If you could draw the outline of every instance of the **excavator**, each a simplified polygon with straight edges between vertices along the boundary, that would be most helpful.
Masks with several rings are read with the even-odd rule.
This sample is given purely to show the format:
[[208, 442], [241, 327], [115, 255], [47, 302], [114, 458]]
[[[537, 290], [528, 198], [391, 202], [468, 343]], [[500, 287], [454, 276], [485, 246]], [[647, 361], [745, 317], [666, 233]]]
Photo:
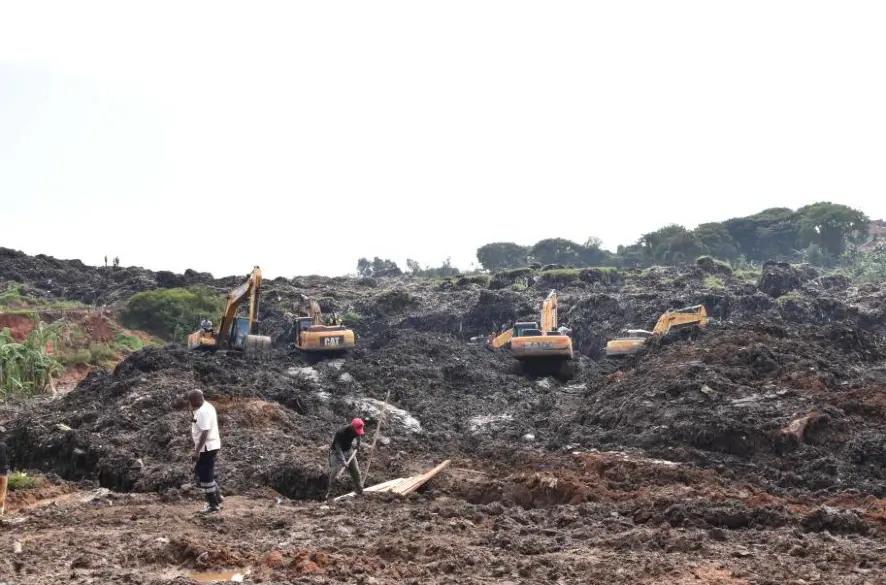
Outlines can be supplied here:
[[354, 348], [356, 344], [354, 331], [338, 323], [329, 325], [324, 324], [322, 311], [316, 300], [303, 298], [299, 312], [307, 315], [297, 317], [295, 321], [295, 345], [300, 351], [317, 353], [322, 352], [338, 352]]
[[541, 324], [534, 322], [518, 322], [511, 328], [496, 336], [490, 336], [489, 345], [496, 350], [507, 347], [515, 358], [524, 362], [538, 362], [547, 358], [554, 358], [562, 360], [571, 360], [573, 356], [573, 347], [572, 340], [565, 328], [558, 329], [557, 302], [556, 290], [551, 290], [542, 304], [540, 319]]
[[624, 329], [617, 338], [608, 342], [605, 350], [607, 357], [614, 357], [635, 354], [646, 342], [655, 337], [659, 338], [666, 335], [672, 330], [694, 325], [701, 327], [706, 327], [709, 321], [705, 307], [701, 304], [689, 307], [669, 310], [661, 315], [652, 331], [640, 329]]
[[[254, 334], [258, 324], [257, 317], [259, 309], [262, 278], [260, 267], [256, 266], [245, 281], [230, 292], [218, 329], [202, 328], [188, 336], [188, 348], [200, 350], [231, 349], [242, 351], [248, 354], [259, 354], [268, 352], [271, 347], [271, 337]], [[248, 300], [248, 316], [237, 316], [238, 308]]]

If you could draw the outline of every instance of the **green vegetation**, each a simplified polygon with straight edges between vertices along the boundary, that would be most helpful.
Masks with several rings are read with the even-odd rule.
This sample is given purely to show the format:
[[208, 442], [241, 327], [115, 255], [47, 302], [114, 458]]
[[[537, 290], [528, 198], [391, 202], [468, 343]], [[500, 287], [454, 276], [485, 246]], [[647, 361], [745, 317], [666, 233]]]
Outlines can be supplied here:
[[372, 277], [376, 278], [398, 276], [402, 275], [402, 271], [394, 261], [387, 259], [382, 259], [376, 256], [371, 262], [366, 258], [361, 257], [358, 261], [357, 270], [358, 275], [362, 277]]
[[622, 277], [620, 272], [616, 268], [610, 267], [595, 267], [591, 268], [580, 269], [579, 277], [583, 282], [592, 283], [601, 283], [607, 285], [615, 284], [621, 281]]
[[225, 308], [225, 297], [209, 289], [201, 287], [165, 289], [141, 292], [131, 298], [121, 313], [123, 323], [127, 328], [140, 330], [170, 341], [182, 341], [187, 334], [197, 328], [202, 317], [210, 317], [215, 321]]
[[709, 273], [714, 273], [718, 274], [731, 275], [733, 274], [733, 270], [729, 263], [719, 260], [708, 255], [697, 257], [696, 261], [696, 265], [703, 270]]
[[16, 283], [9, 283], [6, 291], [0, 291], [0, 311], [11, 313], [28, 313], [36, 311], [59, 311], [88, 308], [88, 306], [76, 301], [48, 300], [26, 294], [24, 286]]
[[484, 287], [489, 285], [491, 278], [488, 274], [476, 274], [474, 275], [464, 276], [460, 278], [457, 282], [458, 286], [467, 286], [473, 284], [479, 285]]
[[541, 272], [537, 281], [545, 286], [564, 286], [579, 281], [581, 270], [577, 269], [568, 268], [566, 269], [555, 269]]
[[484, 245], [477, 250], [477, 258], [484, 269], [494, 272], [520, 267], [534, 262], [579, 267], [604, 266], [629, 267], [647, 267], [653, 265], [681, 265], [691, 263], [701, 255], [731, 261], [733, 268], [745, 268], [744, 263], [761, 264], [770, 259], [796, 262], [805, 261], [820, 267], [829, 267], [838, 263], [844, 253], [865, 240], [869, 230], [870, 219], [862, 212], [843, 205], [826, 202], [820, 202], [797, 209], [772, 208], [750, 216], [702, 224], [691, 230], [683, 226], [672, 224], [641, 236], [635, 244], [619, 246], [615, 254], [603, 249], [598, 239], [590, 238], [583, 244], [559, 238], [542, 240], [531, 246], [523, 246], [510, 242], [497, 242]]
[[23, 472], [17, 471], [10, 474], [8, 478], [8, 489], [10, 492], [21, 491], [26, 491], [35, 489], [39, 487], [40, 483], [38, 479], [30, 476]]
[[704, 281], [704, 286], [714, 289], [720, 289], [724, 288], [725, 284], [722, 278], [715, 276], [707, 276]]
[[122, 333], [118, 333], [113, 340], [113, 345], [117, 347], [124, 348], [132, 352], [140, 350], [145, 346], [145, 342], [137, 336]]
[[64, 334], [69, 325], [67, 321], [60, 320], [48, 325], [40, 321], [23, 342], [15, 341], [9, 328], [4, 328], [0, 333], [0, 394], [5, 401], [12, 395], [30, 396], [44, 391], [51, 386], [52, 378], [64, 373], [63, 364], [47, 352], [48, 345], [57, 348], [62, 343]]
[[348, 311], [341, 315], [342, 322], [346, 325], [359, 321], [362, 317], [360, 313], [353, 311]]
[[851, 279], [866, 282], [881, 282], [886, 280], [886, 246], [881, 244], [869, 252], [865, 253], [861, 253], [854, 251], [844, 254], [842, 265], [842, 272]]
[[757, 282], [762, 276], [762, 270], [756, 269], [739, 269], [734, 272], [734, 276], [737, 278], [748, 281]]

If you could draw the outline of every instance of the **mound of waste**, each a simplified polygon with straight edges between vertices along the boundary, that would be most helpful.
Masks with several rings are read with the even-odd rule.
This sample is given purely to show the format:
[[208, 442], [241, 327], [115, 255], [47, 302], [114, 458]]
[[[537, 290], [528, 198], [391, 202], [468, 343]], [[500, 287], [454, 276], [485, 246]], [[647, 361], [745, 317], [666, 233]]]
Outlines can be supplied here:
[[602, 448], [635, 447], [662, 459], [688, 461], [777, 489], [834, 490], [856, 489], [880, 495], [886, 493], [883, 483], [886, 472], [886, 402], [881, 391], [886, 383], [886, 349], [880, 336], [845, 325], [787, 327], [761, 324], [698, 331], [691, 341], [678, 341], [650, 348], [593, 381], [581, 395], [551, 410], [559, 432], [557, 443], [572, 443]]

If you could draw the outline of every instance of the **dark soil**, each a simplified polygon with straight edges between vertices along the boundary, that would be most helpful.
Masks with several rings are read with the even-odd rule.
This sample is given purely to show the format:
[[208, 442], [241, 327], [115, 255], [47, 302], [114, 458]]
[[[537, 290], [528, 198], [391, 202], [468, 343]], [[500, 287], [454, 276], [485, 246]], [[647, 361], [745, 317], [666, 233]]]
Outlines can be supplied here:
[[[508, 356], [468, 341], [516, 320], [533, 318], [546, 288], [488, 290], [467, 280], [448, 288], [421, 280], [304, 278], [268, 282], [261, 329], [275, 338], [277, 353], [261, 361], [231, 353], [201, 354], [174, 347], [146, 349], [129, 357], [112, 372], [94, 372], [65, 396], [0, 411], [14, 458], [21, 467], [49, 474], [59, 482], [85, 482], [139, 495], [110, 507], [74, 504], [69, 515], [43, 510], [32, 516], [41, 552], [24, 560], [47, 563], [33, 575], [61, 575], [74, 569], [92, 578], [140, 581], [120, 552], [99, 554], [83, 544], [48, 541], [49, 530], [109, 523], [134, 540], [130, 552], [159, 584], [165, 566], [214, 569], [249, 565], [267, 580], [311, 578], [311, 582], [385, 582], [838, 583], [878, 583], [884, 579], [883, 521], [886, 517], [886, 384], [886, 290], [876, 285], [858, 286], [802, 267], [767, 264], [760, 282], [748, 282], [720, 270], [722, 286], [706, 287], [711, 267], [664, 268], [569, 281], [560, 290], [560, 319], [571, 327], [578, 355], [569, 379], [529, 374]], [[325, 455], [334, 430], [357, 415], [367, 418], [369, 443], [388, 390], [394, 414], [384, 426], [367, 484], [413, 474], [451, 458], [452, 466], [405, 503], [385, 500], [322, 507], [317, 501], [326, 489]], [[136, 290], [190, 281], [223, 288], [236, 278], [216, 280], [207, 275], [164, 276], [130, 268], [118, 283], [111, 270], [0, 252], [0, 281], [16, 279], [53, 298], [124, 300]], [[182, 506], [196, 506], [190, 458], [189, 412], [176, 401], [191, 387], [201, 387], [219, 412], [223, 446], [219, 467], [222, 489], [236, 504], [218, 520], [176, 518]], [[310, 359], [291, 348], [291, 316], [301, 293], [321, 299], [325, 308], [346, 315], [358, 334], [358, 348], [337, 359]], [[708, 329], [684, 329], [626, 359], [604, 359], [604, 342], [626, 326], [651, 328], [661, 311], [703, 302], [713, 320]], [[122, 523], [126, 508], [146, 532], [137, 536]], [[269, 491], [299, 503], [275, 508]], [[209, 543], [199, 537], [206, 528], [220, 535]], [[338, 494], [349, 489], [344, 478], [333, 489]]]

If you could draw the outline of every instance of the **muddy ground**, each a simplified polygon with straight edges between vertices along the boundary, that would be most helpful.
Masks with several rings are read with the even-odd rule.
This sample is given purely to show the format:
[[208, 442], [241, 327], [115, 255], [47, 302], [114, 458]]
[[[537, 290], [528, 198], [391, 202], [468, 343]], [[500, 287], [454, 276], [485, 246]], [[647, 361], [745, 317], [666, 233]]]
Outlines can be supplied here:
[[[22, 552], [0, 557], [0, 580], [15, 583], [95, 582], [184, 583], [191, 572], [248, 569], [247, 582], [447, 583], [520, 582], [585, 583], [885, 583], [886, 429], [884, 414], [886, 291], [877, 285], [857, 285], [801, 267], [771, 265], [754, 282], [699, 267], [627, 272], [603, 282], [592, 274], [575, 281], [555, 282], [540, 275], [536, 286], [395, 280], [304, 278], [269, 282], [263, 310], [264, 331], [274, 336], [278, 351], [261, 361], [222, 351], [210, 356], [172, 347], [146, 349], [129, 357], [112, 372], [95, 371], [64, 397], [0, 409], [17, 466], [43, 474], [48, 484], [35, 495], [13, 497], [11, 515], [0, 527], [0, 550], [11, 550], [18, 539]], [[367, 484], [421, 472], [448, 458], [452, 466], [405, 502], [383, 496], [328, 505], [320, 501], [326, 487], [325, 455], [333, 430], [357, 414], [367, 419], [370, 438], [388, 390], [393, 411], [381, 434]], [[579, 355], [571, 379], [530, 375], [506, 356], [468, 340], [512, 320], [530, 317], [553, 284], [560, 290], [561, 320], [572, 326]], [[56, 299], [82, 295], [111, 300], [188, 278], [223, 289], [228, 280], [197, 274], [173, 278], [129, 268], [116, 286], [98, 269], [0, 253], [0, 280], [12, 278]], [[224, 447], [219, 469], [226, 509], [218, 517], [200, 518], [189, 458], [189, 417], [175, 399], [197, 385], [218, 408]], [[359, 336], [359, 349], [337, 358], [315, 361], [289, 348], [289, 316], [300, 293], [322, 299], [324, 308], [348, 315]], [[703, 302], [714, 319], [707, 331], [684, 331], [626, 360], [603, 359], [604, 341], [626, 325], [650, 328], [662, 310]], [[340, 479], [334, 493], [349, 489]]]

